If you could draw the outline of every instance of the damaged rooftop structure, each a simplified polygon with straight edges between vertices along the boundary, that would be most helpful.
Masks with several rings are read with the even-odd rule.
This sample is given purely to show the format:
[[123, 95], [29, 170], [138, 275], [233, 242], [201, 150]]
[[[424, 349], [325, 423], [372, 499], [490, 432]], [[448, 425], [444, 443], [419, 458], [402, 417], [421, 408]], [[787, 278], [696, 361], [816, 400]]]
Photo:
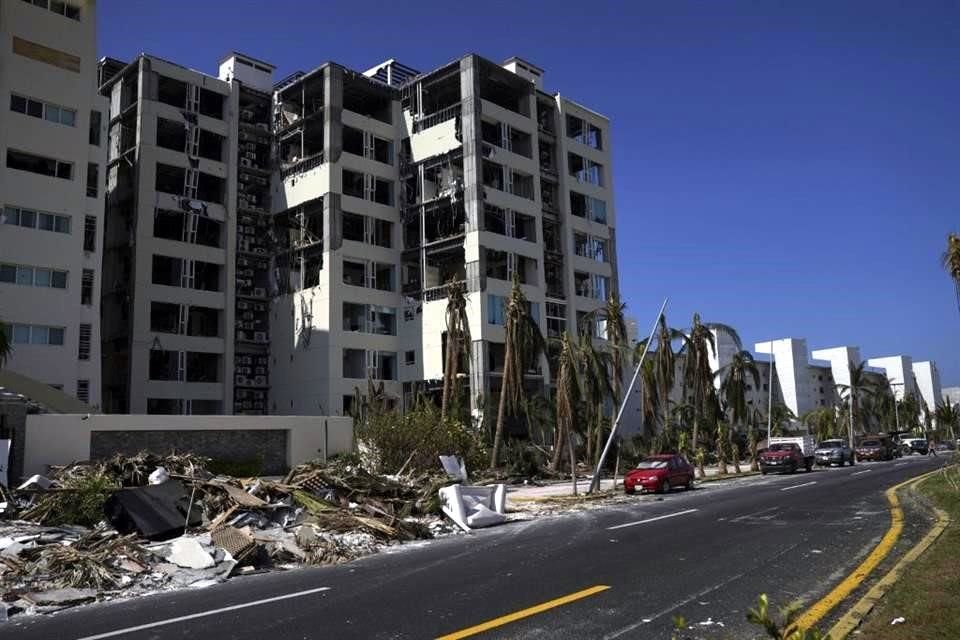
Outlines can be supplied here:
[[[472, 343], [461, 405], [478, 410], [478, 398], [498, 394], [504, 363], [504, 306], [516, 276], [545, 338], [581, 330], [603, 340], [604, 326], [579, 327], [578, 319], [602, 305], [617, 281], [609, 121], [592, 110], [543, 89], [543, 70], [517, 57], [498, 64], [471, 53], [425, 74], [391, 59], [362, 73], [332, 62], [273, 81], [273, 65], [235, 52], [222, 60], [217, 78], [144, 54], [129, 64], [106, 58], [100, 62], [100, 91], [110, 102], [103, 302], [104, 408], [107, 412], [166, 413], [349, 415], [355, 408], [355, 389], [370, 379], [383, 384], [389, 406], [408, 407], [417, 392], [435, 393], [443, 386], [446, 284], [464, 282]], [[547, 358], [527, 372], [527, 387], [543, 391], [552, 381]]]

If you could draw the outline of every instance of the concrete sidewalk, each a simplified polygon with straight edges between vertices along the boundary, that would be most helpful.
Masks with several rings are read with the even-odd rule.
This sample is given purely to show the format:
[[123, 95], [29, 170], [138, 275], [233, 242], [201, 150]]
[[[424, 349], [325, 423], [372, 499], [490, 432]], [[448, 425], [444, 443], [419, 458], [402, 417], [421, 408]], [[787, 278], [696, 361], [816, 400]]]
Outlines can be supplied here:
[[[548, 482], [542, 486], [530, 485], [507, 485], [507, 491], [508, 499], [517, 500], [533, 500], [545, 498], [572, 496], [572, 483], [568, 481]], [[617, 477], [615, 486], [612, 478], [605, 478], [601, 480], [600, 491], [608, 491], [622, 488], [623, 476], [622, 474]], [[733, 473], [733, 465], [728, 465], [728, 474], [723, 478], [736, 478], [745, 476], [750, 473], [750, 461], [742, 461], [741, 466], [742, 474], [739, 476]], [[589, 489], [592, 476], [577, 478], [578, 494], [584, 494]], [[719, 476], [719, 468], [715, 466], [706, 466], [704, 470], [708, 480]]]

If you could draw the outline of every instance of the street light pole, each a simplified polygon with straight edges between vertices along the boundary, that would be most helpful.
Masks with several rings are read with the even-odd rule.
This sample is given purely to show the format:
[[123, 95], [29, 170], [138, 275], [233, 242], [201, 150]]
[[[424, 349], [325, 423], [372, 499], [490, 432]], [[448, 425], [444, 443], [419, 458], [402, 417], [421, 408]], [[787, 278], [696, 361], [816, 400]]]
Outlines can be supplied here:
[[770, 368], [768, 378], [768, 408], [767, 441], [767, 446], [769, 446], [772, 433], [772, 400], [773, 378], [775, 359], [773, 347], [773, 339], [770, 342], [770, 353], [771, 357]]

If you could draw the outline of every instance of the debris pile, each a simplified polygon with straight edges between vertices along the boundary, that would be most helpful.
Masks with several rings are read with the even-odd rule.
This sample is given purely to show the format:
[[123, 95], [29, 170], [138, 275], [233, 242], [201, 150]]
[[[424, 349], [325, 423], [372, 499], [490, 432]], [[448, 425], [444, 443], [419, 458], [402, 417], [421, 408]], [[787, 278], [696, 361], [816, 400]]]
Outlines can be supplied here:
[[116, 457], [97, 463], [78, 463], [51, 469], [50, 477], [36, 476], [6, 495], [0, 507], [0, 620], [19, 612], [49, 612], [95, 600], [105, 600], [176, 588], [209, 586], [234, 575], [307, 565], [340, 563], [375, 552], [392, 543], [455, 534], [458, 529], [441, 518], [438, 490], [451, 482], [443, 476], [382, 477], [346, 463], [307, 463], [294, 468], [284, 479], [236, 478], [207, 472], [208, 460], [198, 456], [142, 454]]

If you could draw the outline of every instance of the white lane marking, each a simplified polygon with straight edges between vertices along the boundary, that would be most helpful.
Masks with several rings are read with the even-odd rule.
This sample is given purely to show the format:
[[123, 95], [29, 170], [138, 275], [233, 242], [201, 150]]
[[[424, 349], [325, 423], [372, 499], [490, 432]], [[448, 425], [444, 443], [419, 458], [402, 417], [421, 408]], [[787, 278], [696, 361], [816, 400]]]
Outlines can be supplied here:
[[78, 638], [78, 640], [98, 640], [128, 634], [147, 629], [170, 625], [176, 623], [260, 605], [314, 594], [330, 590], [330, 587], [316, 588], [230, 606], [197, 613], [158, 621], [150, 623], [116, 630], [100, 634]]
[[650, 518], [628, 523], [618, 525], [606, 528], [609, 530], [614, 530], [629, 527], [660, 520], [683, 515], [699, 511], [696, 508], [674, 513]]
[[899, 463], [894, 465], [895, 468], [898, 467], [904, 466], [908, 464], [909, 463], [904, 462], [903, 463]]
[[874, 469], [865, 469], [867, 470], [858, 471], [850, 474], [850, 477], [859, 475], [870, 472]]
[[603, 640], [611, 640], [620, 637], [673, 611], [718, 589], [744, 577], [745, 573], [739, 573], [725, 580], [694, 595], [689, 598], [670, 607], [645, 618], [643, 618], [638, 622], [627, 626], [603, 636]]
[[796, 485], [793, 485], [780, 489], [781, 491], [785, 491], [816, 484], [818, 481], [812, 481]]

